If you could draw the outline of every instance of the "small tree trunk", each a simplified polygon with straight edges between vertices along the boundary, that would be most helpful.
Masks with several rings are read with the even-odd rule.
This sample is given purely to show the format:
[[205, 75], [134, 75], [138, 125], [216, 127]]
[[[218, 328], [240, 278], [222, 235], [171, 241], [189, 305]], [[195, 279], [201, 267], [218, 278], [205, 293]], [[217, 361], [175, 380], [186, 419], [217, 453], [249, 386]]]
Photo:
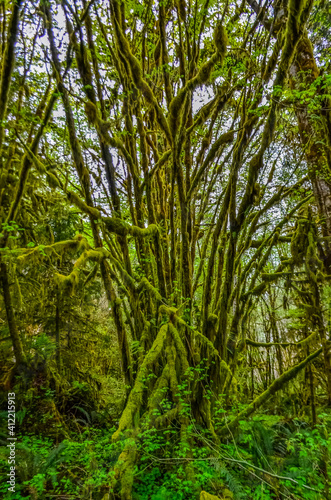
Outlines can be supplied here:
[[8, 278], [8, 273], [6, 264], [2, 262], [0, 266], [0, 272], [3, 294], [8, 324], [10, 334], [13, 345], [13, 348], [16, 362], [16, 366], [21, 366], [26, 364], [26, 357], [23, 348], [19, 332], [17, 327], [11, 296]]
[[59, 373], [61, 370], [62, 362], [61, 355], [60, 334], [60, 300], [61, 296], [59, 292], [60, 291], [57, 292], [56, 303], [55, 325], [56, 347], [56, 360], [57, 366]]
[[[310, 402], [311, 406], [312, 424], [314, 426], [316, 426], [317, 422], [317, 418], [315, 402], [315, 394], [314, 381], [314, 377], [311, 365], [309, 365], [308, 368], [309, 383], [310, 389]], [[307, 354], [309, 355], [309, 350], [308, 348]]]

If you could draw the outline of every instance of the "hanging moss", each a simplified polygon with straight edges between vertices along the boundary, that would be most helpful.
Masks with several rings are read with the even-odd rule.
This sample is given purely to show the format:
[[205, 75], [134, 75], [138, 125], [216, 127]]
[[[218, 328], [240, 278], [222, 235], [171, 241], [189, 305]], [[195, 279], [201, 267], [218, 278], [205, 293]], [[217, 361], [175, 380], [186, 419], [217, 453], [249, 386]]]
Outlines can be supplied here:
[[280, 278], [289, 276], [293, 273], [285, 272], [277, 272], [273, 273], [261, 273], [261, 277], [264, 281], [269, 282], [277, 281]]
[[323, 263], [321, 259], [319, 257], [316, 251], [316, 244], [317, 236], [312, 223], [310, 229], [308, 233], [308, 246], [306, 252], [306, 263], [309, 267], [309, 268], [314, 274], [315, 270], [322, 270], [323, 268]]
[[154, 388], [148, 399], [149, 416], [152, 417], [154, 410], [159, 408], [160, 403], [165, 397], [166, 392], [169, 388], [169, 366], [170, 365], [166, 364], [163, 370], [161, 376], [157, 380]]
[[179, 90], [176, 96], [172, 100], [169, 107], [169, 113], [168, 118], [169, 126], [173, 139], [176, 135], [182, 120], [183, 108], [188, 93], [193, 91], [198, 86], [208, 82], [214, 65], [218, 62], [222, 63], [226, 54], [227, 36], [224, 27], [218, 24], [215, 31], [214, 39], [216, 47], [216, 51], [209, 60], [203, 63], [199, 69], [197, 74], [186, 83], [185, 87]]
[[226, 31], [222, 23], [222, 21], [218, 21], [214, 32], [214, 43], [219, 56], [222, 63], [227, 51], [228, 39], [228, 37]]
[[154, 108], [157, 119], [167, 138], [169, 143], [172, 143], [169, 127], [166, 119], [161, 108], [158, 103], [151, 88], [143, 77], [142, 68], [137, 58], [132, 53], [128, 41], [124, 35], [118, 20], [114, 17], [115, 30], [120, 50], [123, 56], [129, 64], [133, 81], [136, 86], [142, 93], [147, 100]]
[[152, 297], [156, 299], [157, 301], [161, 301], [163, 300], [162, 297], [157, 289], [150, 283], [146, 277], [143, 277], [141, 281], [137, 288], [137, 291], [144, 289], [150, 293]]
[[244, 300], [250, 295], [254, 295], [256, 296], [261, 294], [265, 291], [267, 284], [266, 282], [261, 282], [260, 284], [256, 286], [251, 290], [242, 295], [242, 299]]
[[31, 150], [25, 143], [26, 142], [21, 141], [21, 143], [23, 146], [25, 150], [27, 155], [29, 158], [33, 163], [35, 165], [36, 169], [39, 173], [43, 173], [47, 172], [47, 168], [46, 167], [40, 160]]
[[[220, 358], [219, 352], [218, 351], [210, 340], [204, 335], [191, 326], [178, 315], [179, 309], [163, 305], [161, 305], [159, 309], [159, 314], [164, 314], [168, 316], [170, 321], [175, 325], [179, 324], [185, 327], [191, 334], [199, 339], [202, 344], [207, 347], [211, 355]], [[210, 315], [211, 321], [215, 322], [218, 320], [218, 316], [212, 314]]]
[[302, 264], [306, 251], [306, 243], [308, 235], [308, 221], [305, 219], [298, 219], [296, 223], [294, 232], [292, 238], [290, 247], [293, 260], [294, 264], [300, 265]]
[[178, 311], [178, 309], [174, 307], [170, 307], [163, 304], [159, 308], [159, 313], [162, 315], [166, 315], [169, 317], [170, 321], [176, 322], [177, 318], [176, 316]]
[[79, 270], [77, 269], [71, 273], [67, 276], [65, 276], [59, 273], [55, 273], [55, 281], [58, 285], [59, 289], [62, 293], [67, 293], [72, 296], [75, 292], [78, 286], [79, 280]]
[[66, 240], [49, 245], [41, 245], [37, 246], [32, 249], [17, 249], [18, 252], [24, 253], [17, 258], [20, 263], [28, 263], [30, 260], [36, 263], [41, 259], [45, 257], [49, 258], [54, 256], [58, 258], [62, 258], [62, 256], [65, 252], [78, 251], [88, 249], [89, 245], [86, 239], [80, 235], [77, 235], [75, 239], [71, 240]]
[[87, 116], [88, 120], [90, 124], [95, 125], [98, 123], [99, 119], [97, 107], [96, 108], [95, 104], [90, 101], [86, 101], [84, 107], [85, 105], [85, 112]]
[[47, 173], [46, 178], [48, 183], [52, 188], [61, 187], [62, 187], [61, 183], [57, 176], [56, 175], [55, 170], [53, 171], [48, 170]]
[[234, 138], [234, 131], [230, 130], [219, 137], [213, 144], [208, 152], [206, 158], [194, 177], [191, 182], [191, 185], [186, 197], [188, 201], [189, 200], [202, 177], [205, 172], [209, 168], [219, 152], [221, 147], [226, 144], [233, 142]]
[[2, 59], [0, 85], [0, 121], [1, 125], [0, 136], [0, 154], [2, 154], [2, 145], [4, 128], [2, 124], [4, 120], [8, 102], [12, 73], [14, 68], [16, 51], [14, 49], [19, 31], [19, 23], [20, 17], [19, 15], [22, 3], [22, 0], [17, 0], [13, 5], [9, 21], [7, 40], [2, 42]]
[[171, 336], [167, 334], [167, 339], [165, 347], [165, 351], [167, 362], [169, 366], [169, 384], [171, 391], [173, 400], [180, 411], [182, 407], [181, 403], [178, 396], [178, 386], [177, 369], [180, 376], [179, 363], [176, 363], [176, 350]]
[[78, 286], [79, 282], [79, 277], [80, 271], [86, 264], [88, 260], [91, 260], [99, 263], [108, 256], [108, 251], [101, 247], [96, 250], [89, 249], [84, 251], [77, 260], [74, 265], [73, 271], [69, 275], [65, 276], [59, 273], [56, 273], [55, 276], [57, 282], [62, 293], [68, 291], [72, 295], [76, 290]]

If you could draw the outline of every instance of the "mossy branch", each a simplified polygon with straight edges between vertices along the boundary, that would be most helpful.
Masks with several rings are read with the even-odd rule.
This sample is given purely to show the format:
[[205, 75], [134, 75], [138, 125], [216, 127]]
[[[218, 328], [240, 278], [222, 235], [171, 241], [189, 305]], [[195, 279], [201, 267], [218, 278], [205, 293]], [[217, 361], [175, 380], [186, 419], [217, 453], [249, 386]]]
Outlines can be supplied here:
[[75, 239], [71, 240], [66, 240], [49, 245], [41, 245], [37, 246], [32, 249], [17, 249], [16, 251], [22, 253], [18, 258], [18, 262], [25, 263], [30, 261], [28, 260], [36, 261], [46, 256], [49, 257], [53, 256], [54, 254], [58, 257], [62, 257], [63, 253], [67, 251], [74, 251], [85, 250], [89, 248], [87, 240], [80, 235], [77, 235]]
[[169, 323], [169, 331], [171, 334], [173, 338], [176, 349], [176, 352], [179, 356], [182, 368], [184, 374], [189, 367], [189, 365], [187, 359], [187, 353], [185, 347], [178, 331], [172, 323]]
[[202, 64], [197, 74], [186, 83], [186, 84], [177, 94], [172, 100], [169, 107], [169, 114], [168, 118], [169, 126], [173, 138], [175, 137], [179, 127], [182, 110], [184, 103], [189, 92], [194, 90], [197, 87], [205, 83], [209, 80], [214, 65], [218, 62], [222, 63], [226, 54], [228, 41], [226, 32], [224, 27], [219, 21], [214, 32], [214, 41], [216, 50], [209, 60]]
[[76, 193], [71, 191], [67, 191], [67, 196], [70, 202], [75, 205], [84, 213], [98, 220], [101, 219], [101, 215], [99, 210], [94, 207], [89, 205], [82, 200]]
[[[22, 199], [24, 194], [30, 168], [32, 164], [30, 157], [26, 153], [22, 160], [22, 167], [20, 173], [19, 181], [17, 184], [16, 190], [13, 201], [10, 207], [7, 217], [7, 222], [15, 220]], [[35, 156], [39, 146], [40, 140], [44, 132], [44, 130], [50, 119], [53, 107], [57, 99], [57, 95], [54, 91], [47, 105], [44, 115], [43, 120], [38, 129], [33, 140], [29, 149]]]
[[0, 86], [0, 121], [1, 125], [0, 130], [0, 153], [2, 153], [2, 144], [4, 132], [4, 127], [2, 123], [4, 119], [6, 112], [9, 95], [10, 84], [15, 61], [15, 46], [19, 29], [19, 14], [22, 3], [22, 0], [16, 0], [13, 4], [12, 11], [7, 32], [6, 42], [4, 42], [4, 33], [2, 33], [3, 38], [1, 43], [5, 43], [4, 50], [2, 54], [2, 62]]
[[[168, 160], [171, 156], [172, 154], [172, 150], [170, 149], [166, 151], [157, 162], [150, 172], [148, 172], [149, 179], [151, 179], [154, 175]], [[145, 188], [146, 184], [146, 179], [144, 179], [141, 185], [141, 189], [143, 190]]]
[[161, 354], [164, 345], [168, 330], [168, 324], [164, 324], [160, 329], [155, 339], [151, 348], [146, 355], [139, 369], [134, 386], [131, 391], [125, 408], [119, 422], [118, 428], [112, 437], [112, 441], [117, 441], [124, 430], [131, 429], [133, 428], [134, 415], [138, 412], [142, 403], [142, 396], [145, 388], [144, 383], [146, 377], [147, 377], [149, 368], [155, 363]]
[[256, 398], [254, 400], [250, 405], [241, 412], [232, 420], [227, 424], [222, 427], [218, 432], [219, 435], [222, 436], [226, 435], [232, 431], [238, 424], [240, 420], [245, 420], [260, 407], [265, 401], [269, 399], [287, 383], [297, 376], [297, 374], [322, 353], [322, 347], [311, 354], [301, 362], [285, 372], [270, 385], [269, 388]]
[[[277, 93], [277, 98], [280, 89], [282, 91], [286, 79], [287, 73], [293, 59], [297, 45], [303, 32], [305, 23], [307, 19], [313, 3], [312, 0], [290, 0], [289, 5], [289, 13], [287, 21], [284, 46], [273, 86], [273, 93]], [[270, 108], [262, 135], [258, 152], [254, 155], [249, 164], [247, 180], [247, 186], [239, 210], [238, 225], [241, 226], [245, 218], [248, 209], [252, 206], [254, 197], [254, 185], [263, 166], [263, 157], [265, 152], [270, 145], [275, 131], [277, 119], [276, 113], [278, 100], [272, 100]]]
[[145, 237], [154, 236], [158, 232], [158, 228], [156, 224], [151, 224], [146, 228], [141, 228], [137, 226], [127, 224], [126, 222], [121, 219], [113, 217], [114, 218], [108, 218], [104, 217], [103, 220], [108, 231], [114, 233], [118, 235], [123, 236], [129, 235], [137, 237]]
[[146, 277], [143, 277], [140, 282], [137, 288], [137, 291], [140, 291], [141, 289], [145, 289], [152, 297], [158, 301], [162, 302], [164, 300], [163, 299], [161, 295], [157, 289], [150, 283]]
[[164, 132], [170, 144], [171, 142], [171, 136], [168, 124], [161, 108], [158, 103], [152, 90], [146, 81], [143, 77], [142, 69], [140, 63], [136, 57], [132, 54], [129, 43], [124, 34], [118, 21], [114, 15], [114, 26], [120, 52], [130, 65], [131, 74], [133, 81], [136, 86], [142, 93], [146, 99], [153, 107], [155, 111], [157, 119], [161, 128]]
[[84, 267], [89, 260], [99, 263], [108, 256], [109, 252], [102, 247], [94, 250], [92, 249], [85, 250], [80, 256], [75, 263], [72, 272], [66, 276], [59, 273], [55, 274], [56, 279], [62, 292], [68, 289], [72, 294], [77, 287], [79, 282], [79, 273], [80, 269]]
[[191, 197], [193, 192], [197, 186], [201, 178], [206, 170], [210, 165], [215, 158], [218, 153], [220, 148], [225, 144], [233, 142], [234, 138], [234, 131], [232, 130], [223, 134], [214, 142], [209, 151], [205, 160], [198, 171], [193, 179], [189, 190], [186, 197], [186, 201], [189, 201]]
[[[195, 336], [200, 339], [203, 345], [207, 346], [213, 356], [217, 357], [221, 360], [218, 350], [214, 346], [212, 342], [204, 335], [188, 324], [178, 314], [180, 310], [173, 307], [170, 307], [165, 305], [161, 305], [159, 309], [159, 314], [166, 314], [169, 318], [170, 321], [176, 325], [177, 324], [184, 326]], [[215, 315], [211, 315], [208, 317], [214, 316], [217, 321], [218, 317]]]
[[266, 348], [274, 346], [280, 346], [284, 348], [288, 347], [289, 346], [295, 346], [300, 347], [305, 346], [315, 339], [317, 335], [317, 332], [314, 332], [306, 338], [298, 342], [257, 342], [251, 339], [247, 338], [246, 338], [245, 342], [247, 346], [248, 345], [255, 347], [262, 347]]

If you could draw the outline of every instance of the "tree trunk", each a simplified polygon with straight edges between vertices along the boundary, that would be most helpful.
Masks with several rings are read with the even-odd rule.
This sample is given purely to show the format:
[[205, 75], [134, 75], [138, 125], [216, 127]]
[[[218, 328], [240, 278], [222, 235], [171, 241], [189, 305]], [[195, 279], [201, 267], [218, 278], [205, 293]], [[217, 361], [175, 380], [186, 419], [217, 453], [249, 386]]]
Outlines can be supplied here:
[[0, 265], [0, 274], [2, 286], [4, 301], [6, 312], [9, 330], [13, 346], [16, 364], [17, 367], [22, 367], [26, 365], [26, 356], [23, 349], [22, 343], [19, 332], [17, 327], [15, 315], [12, 303], [10, 288], [8, 277], [8, 272], [6, 264], [2, 262]]

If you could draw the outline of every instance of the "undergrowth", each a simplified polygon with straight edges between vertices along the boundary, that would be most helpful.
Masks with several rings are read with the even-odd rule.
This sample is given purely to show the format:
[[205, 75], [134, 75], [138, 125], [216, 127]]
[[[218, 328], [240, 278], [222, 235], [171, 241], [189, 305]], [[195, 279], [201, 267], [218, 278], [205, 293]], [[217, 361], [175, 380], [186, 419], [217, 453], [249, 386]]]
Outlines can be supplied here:
[[[209, 434], [192, 420], [189, 428], [190, 440], [193, 444], [191, 451], [191, 459], [185, 458], [179, 439], [179, 430], [176, 423], [162, 430], [150, 429], [142, 430], [138, 438], [139, 459], [135, 471], [133, 500], [196, 500], [203, 489], [223, 499], [292, 499], [319, 500], [329, 498], [328, 483], [331, 443], [331, 414], [321, 412], [318, 425], [312, 429], [305, 420], [287, 419], [271, 415], [258, 415], [249, 421], [242, 421], [236, 435], [216, 446]], [[101, 499], [104, 494], [104, 486], [110, 481], [115, 463], [124, 446], [124, 440], [112, 444], [111, 439], [114, 428], [98, 428], [90, 426], [86, 421], [80, 432], [72, 433], [69, 438], [57, 443], [44, 436], [26, 433], [18, 437], [16, 452], [16, 492], [8, 494], [6, 481], [1, 482], [0, 493], [5, 500], [42, 499], [54, 495], [65, 495], [69, 498], [86, 499]], [[0, 453], [0, 464], [5, 478], [7, 466], [7, 452], [5, 434], [2, 434]], [[191, 480], [187, 478], [187, 464], [193, 468], [194, 474]]]

